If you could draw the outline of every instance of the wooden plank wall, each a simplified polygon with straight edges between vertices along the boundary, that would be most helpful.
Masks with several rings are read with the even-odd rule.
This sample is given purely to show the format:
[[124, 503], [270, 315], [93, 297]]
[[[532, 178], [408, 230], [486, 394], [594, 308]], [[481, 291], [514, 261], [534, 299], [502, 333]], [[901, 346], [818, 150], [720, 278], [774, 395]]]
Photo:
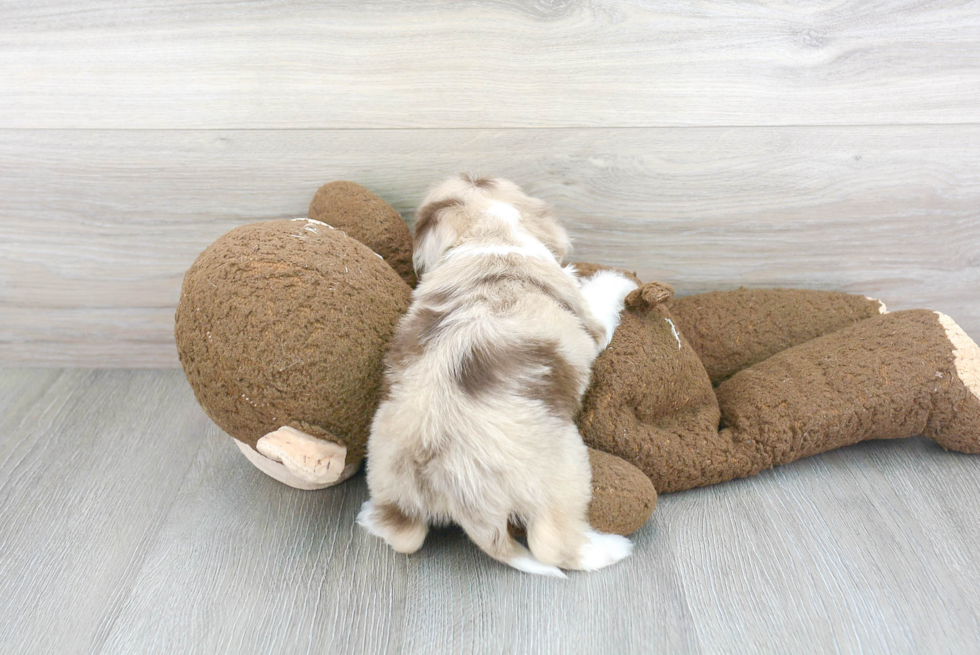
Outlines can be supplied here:
[[980, 337], [980, 6], [972, 2], [691, 2], [507, 2], [207, 3], [82, 0], [0, 4], [0, 362], [42, 365], [176, 366], [171, 325], [182, 273], [205, 246], [231, 227], [250, 221], [303, 215], [317, 186], [334, 178], [357, 180], [391, 202], [408, 219], [426, 187], [458, 169], [510, 177], [555, 205], [577, 241], [577, 257], [630, 267], [646, 278], [672, 282], [682, 294], [745, 285], [839, 289], [881, 297], [893, 308], [927, 306], [953, 314], [974, 337]]

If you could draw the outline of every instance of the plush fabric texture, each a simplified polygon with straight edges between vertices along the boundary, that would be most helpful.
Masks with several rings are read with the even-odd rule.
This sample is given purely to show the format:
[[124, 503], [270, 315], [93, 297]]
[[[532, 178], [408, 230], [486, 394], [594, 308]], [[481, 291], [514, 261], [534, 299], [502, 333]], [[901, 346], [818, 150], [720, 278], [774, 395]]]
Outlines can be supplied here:
[[[597, 360], [579, 424], [588, 445], [629, 460], [651, 478], [658, 493], [677, 491], [757, 474], [763, 469], [869, 439], [901, 438], [922, 435], [932, 438], [945, 448], [980, 454], [980, 397], [958, 377], [952, 346], [936, 312], [916, 310], [876, 315], [837, 330], [834, 320], [825, 323], [832, 332], [785, 350], [739, 372], [718, 387], [716, 397], [707, 374], [685, 336], [670, 329], [676, 322], [665, 304], [627, 308], [611, 345]], [[846, 319], [854, 309], [850, 298], [842, 298], [839, 309]], [[780, 302], [784, 292], [777, 290], [772, 294]], [[743, 317], [735, 312], [730, 319], [737, 322]], [[833, 303], [824, 306], [824, 311], [833, 311]]]
[[175, 335], [181, 362], [201, 406], [226, 433], [254, 448], [259, 437], [284, 425], [347, 445], [347, 465], [364, 457], [371, 419], [380, 399], [383, 356], [398, 320], [408, 307], [412, 290], [379, 256], [341, 231], [302, 219], [254, 223], [230, 231], [205, 250], [186, 273], [176, 316]]
[[594, 363], [590, 387], [585, 396], [577, 423], [588, 446], [621, 457], [636, 466], [650, 478], [658, 492], [694, 487], [703, 479], [706, 455], [725, 449], [718, 432], [720, 413], [710, 379], [693, 349], [678, 331], [664, 305], [643, 303], [626, 309], [611, 343]]
[[741, 370], [762, 361], [783, 350], [880, 314], [881, 302], [866, 297], [835, 292], [783, 289], [752, 290], [741, 288], [730, 292], [712, 292], [669, 300], [667, 306], [673, 319], [703, 363], [713, 384], [717, 385]]
[[314, 196], [309, 206], [308, 217], [328, 224], [344, 231], [352, 238], [366, 245], [385, 259], [391, 266], [412, 288], [417, 282], [412, 262], [413, 240], [410, 230], [397, 211], [379, 197], [358, 184], [347, 181], [335, 181], [322, 185]]
[[652, 482], [638, 469], [619, 457], [593, 449], [589, 449], [590, 460], [593, 474], [593, 494], [589, 509], [589, 520], [594, 529], [603, 532], [624, 535], [632, 534], [646, 523], [656, 506], [657, 494]]
[[909, 310], [874, 317], [785, 351], [732, 377], [718, 388], [723, 425], [750, 476], [759, 470], [869, 439], [890, 439], [924, 435], [948, 449], [980, 453], [980, 400], [967, 389], [956, 373], [952, 346], [935, 311]]
[[[646, 523], [656, 506], [657, 493], [649, 479], [638, 469], [624, 460], [613, 455], [590, 448], [589, 453], [593, 479], [592, 483], [593, 489], [589, 510], [589, 521], [592, 528], [600, 532], [624, 535], [630, 535]], [[507, 530], [516, 538], [526, 538], [525, 525], [511, 522]]]

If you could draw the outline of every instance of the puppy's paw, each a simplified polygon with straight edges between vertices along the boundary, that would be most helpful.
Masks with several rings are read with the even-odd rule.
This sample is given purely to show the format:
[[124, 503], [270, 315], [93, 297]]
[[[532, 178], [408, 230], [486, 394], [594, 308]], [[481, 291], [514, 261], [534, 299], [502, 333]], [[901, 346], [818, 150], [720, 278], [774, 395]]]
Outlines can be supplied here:
[[559, 568], [554, 566], [545, 564], [534, 558], [530, 553], [526, 553], [508, 560], [507, 564], [512, 567], [525, 573], [550, 577], [554, 577], [562, 579], [568, 578]]
[[396, 506], [392, 504], [375, 505], [372, 501], [366, 501], [363, 505], [356, 522], [371, 534], [384, 540], [397, 552], [408, 554], [416, 552], [423, 544], [428, 532], [428, 525], [422, 522], [409, 517]]
[[611, 341], [616, 328], [619, 324], [620, 314], [623, 309], [625, 300], [628, 294], [637, 288], [637, 284], [617, 271], [603, 270], [582, 281], [581, 290], [591, 312], [597, 321], [605, 328], [606, 338], [603, 348]]
[[614, 302], [622, 303], [627, 294], [638, 287], [636, 283], [618, 271], [612, 270], [600, 270], [582, 281], [583, 293], [587, 293], [610, 299]]
[[587, 535], [588, 540], [580, 552], [579, 569], [589, 571], [593, 571], [617, 563], [631, 554], [633, 546], [631, 542], [626, 538], [618, 535], [601, 533], [589, 531]]

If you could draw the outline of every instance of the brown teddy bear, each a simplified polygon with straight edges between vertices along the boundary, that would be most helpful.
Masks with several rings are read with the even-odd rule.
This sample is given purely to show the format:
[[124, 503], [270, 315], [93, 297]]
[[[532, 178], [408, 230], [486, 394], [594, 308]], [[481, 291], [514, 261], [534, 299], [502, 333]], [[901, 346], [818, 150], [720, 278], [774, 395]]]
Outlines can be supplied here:
[[[674, 299], [669, 285], [649, 283], [632, 292], [612, 343], [598, 358], [578, 422], [593, 464], [593, 496], [589, 518], [597, 530], [628, 534], [639, 528], [653, 511], [657, 492], [676, 491], [753, 475], [766, 468], [863, 440], [926, 435], [947, 449], [980, 454], [980, 348], [947, 316], [923, 310], [888, 313], [878, 300], [838, 293], [781, 289], [716, 292]], [[255, 223], [232, 230], [204, 251], [186, 274], [176, 317], [175, 335], [182, 364], [201, 406], [259, 469], [294, 488], [313, 489], [337, 484], [355, 472], [363, 458], [371, 420], [382, 392], [382, 359], [400, 316], [408, 309], [415, 276], [411, 265], [412, 237], [398, 213], [374, 194], [349, 181], [324, 184], [311, 202], [309, 218]], [[579, 263], [580, 274], [587, 275], [600, 266]]]

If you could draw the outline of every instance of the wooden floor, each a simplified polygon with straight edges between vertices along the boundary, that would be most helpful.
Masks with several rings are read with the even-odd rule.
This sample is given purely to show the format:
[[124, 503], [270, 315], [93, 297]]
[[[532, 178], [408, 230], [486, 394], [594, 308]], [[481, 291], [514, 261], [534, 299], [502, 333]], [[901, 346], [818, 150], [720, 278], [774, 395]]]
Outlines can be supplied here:
[[457, 531], [436, 531], [414, 557], [398, 556], [354, 525], [354, 517], [367, 492], [361, 475], [334, 489], [308, 493], [286, 488], [251, 468], [233, 445], [203, 414], [179, 371], [0, 369], [0, 650], [5, 653], [671, 653], [980, 653], [980, 501], [980, 458], [947, 453], [925, 440], [867, 443], [770, 471], [752, 479], [662, 497], [652, 520], [635, 537], [636, 553], [620, 566], [559, 581], [523, 575], [487, 559]]

